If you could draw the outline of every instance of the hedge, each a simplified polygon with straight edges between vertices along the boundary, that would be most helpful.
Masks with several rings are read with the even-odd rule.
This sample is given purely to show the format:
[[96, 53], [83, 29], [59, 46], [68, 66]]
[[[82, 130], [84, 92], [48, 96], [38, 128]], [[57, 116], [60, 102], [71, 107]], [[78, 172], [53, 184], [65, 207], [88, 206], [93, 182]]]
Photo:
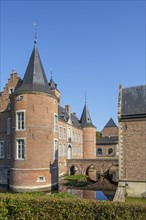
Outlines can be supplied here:
[[124, 203], [120, 203], [108, 201], [100, 201], [80, 199], [75, 198], [69, 199], [48, 198], [50, 196], [38, 196], [18, 194], [0, 194], [0, 220], [142, 220], [146, 219], [146, 207], [143, 205], [137, 205]]

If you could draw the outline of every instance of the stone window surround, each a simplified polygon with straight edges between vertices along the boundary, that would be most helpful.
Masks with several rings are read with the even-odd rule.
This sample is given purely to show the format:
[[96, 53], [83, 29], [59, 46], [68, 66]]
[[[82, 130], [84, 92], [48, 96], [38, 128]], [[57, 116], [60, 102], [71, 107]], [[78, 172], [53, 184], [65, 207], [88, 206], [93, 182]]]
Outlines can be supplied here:
[[[23, 136], [23, 138], [20, 137], [16, 139], [16, 151], [15, 160], [25, 160], [26, 158], [26, 140]], [[21, 150], [21, 157], [18, 157], [18, 142], [19, 140], [23, 140], [23, 146], [20, 146], [24, 148], [22, 149]]]
[[[16, 110], [16, 131], [24, 131], [25, 129], [25, 125], [26, 111], [24, 110]], [[21, 123], [21, 127], [24, 127], [22, 128], [18, 128], [18, 113], [22, 113], [20, 112], [24, 113], [23, 117], [24, 115], [24, 119], [23, 123], [24, 123], [22, 126], [22, 120]]]

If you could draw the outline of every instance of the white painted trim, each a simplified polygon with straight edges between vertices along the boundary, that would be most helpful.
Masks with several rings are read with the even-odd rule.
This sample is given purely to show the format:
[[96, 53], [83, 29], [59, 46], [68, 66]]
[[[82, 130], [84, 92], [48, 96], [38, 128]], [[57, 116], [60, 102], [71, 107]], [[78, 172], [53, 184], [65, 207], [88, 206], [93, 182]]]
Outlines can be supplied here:
[[[16, 131], [24, 131], [26, 128], [26, 112], [23, 108], [23, 110], [16, 110]], [[18, 118], [17, 113], [21, 113], [19, 112], [24, 112], [24, 129], [18, 129]]]

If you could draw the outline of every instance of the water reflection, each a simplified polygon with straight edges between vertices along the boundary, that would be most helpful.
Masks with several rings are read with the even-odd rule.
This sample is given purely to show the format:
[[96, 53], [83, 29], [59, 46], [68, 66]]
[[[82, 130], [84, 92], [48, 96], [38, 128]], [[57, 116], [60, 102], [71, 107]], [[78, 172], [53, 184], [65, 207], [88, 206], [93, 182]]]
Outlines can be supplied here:
[[100, 177], [97, 182], [92, 182], [88, 185], [86, 187], [78, 188], [70, 186], [65, 186], [65, 184], [62, 180], [60, 183], [59, 188], [59, 192], [66, 192], [70, 193], [74, 195], [76, 195], [80, 198], [87, 199], [104, 200], [113, 200], [113, 198], [117, 188], [117, 184], [110, 182], [111, 181], [105, 178], [100, 176]]

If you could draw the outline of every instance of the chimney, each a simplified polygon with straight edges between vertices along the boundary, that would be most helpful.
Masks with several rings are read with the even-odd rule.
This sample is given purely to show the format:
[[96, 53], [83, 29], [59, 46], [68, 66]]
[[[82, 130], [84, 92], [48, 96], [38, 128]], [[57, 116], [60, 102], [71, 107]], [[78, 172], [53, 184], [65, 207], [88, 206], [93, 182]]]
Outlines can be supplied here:
[[77, 116], [76, 112], [75, 111], [73, 114], [76, 118]]
[[65, 109], [68, 114], [70, 115], [71, 113], [71, 109], [70, 105], [65, 105]]

